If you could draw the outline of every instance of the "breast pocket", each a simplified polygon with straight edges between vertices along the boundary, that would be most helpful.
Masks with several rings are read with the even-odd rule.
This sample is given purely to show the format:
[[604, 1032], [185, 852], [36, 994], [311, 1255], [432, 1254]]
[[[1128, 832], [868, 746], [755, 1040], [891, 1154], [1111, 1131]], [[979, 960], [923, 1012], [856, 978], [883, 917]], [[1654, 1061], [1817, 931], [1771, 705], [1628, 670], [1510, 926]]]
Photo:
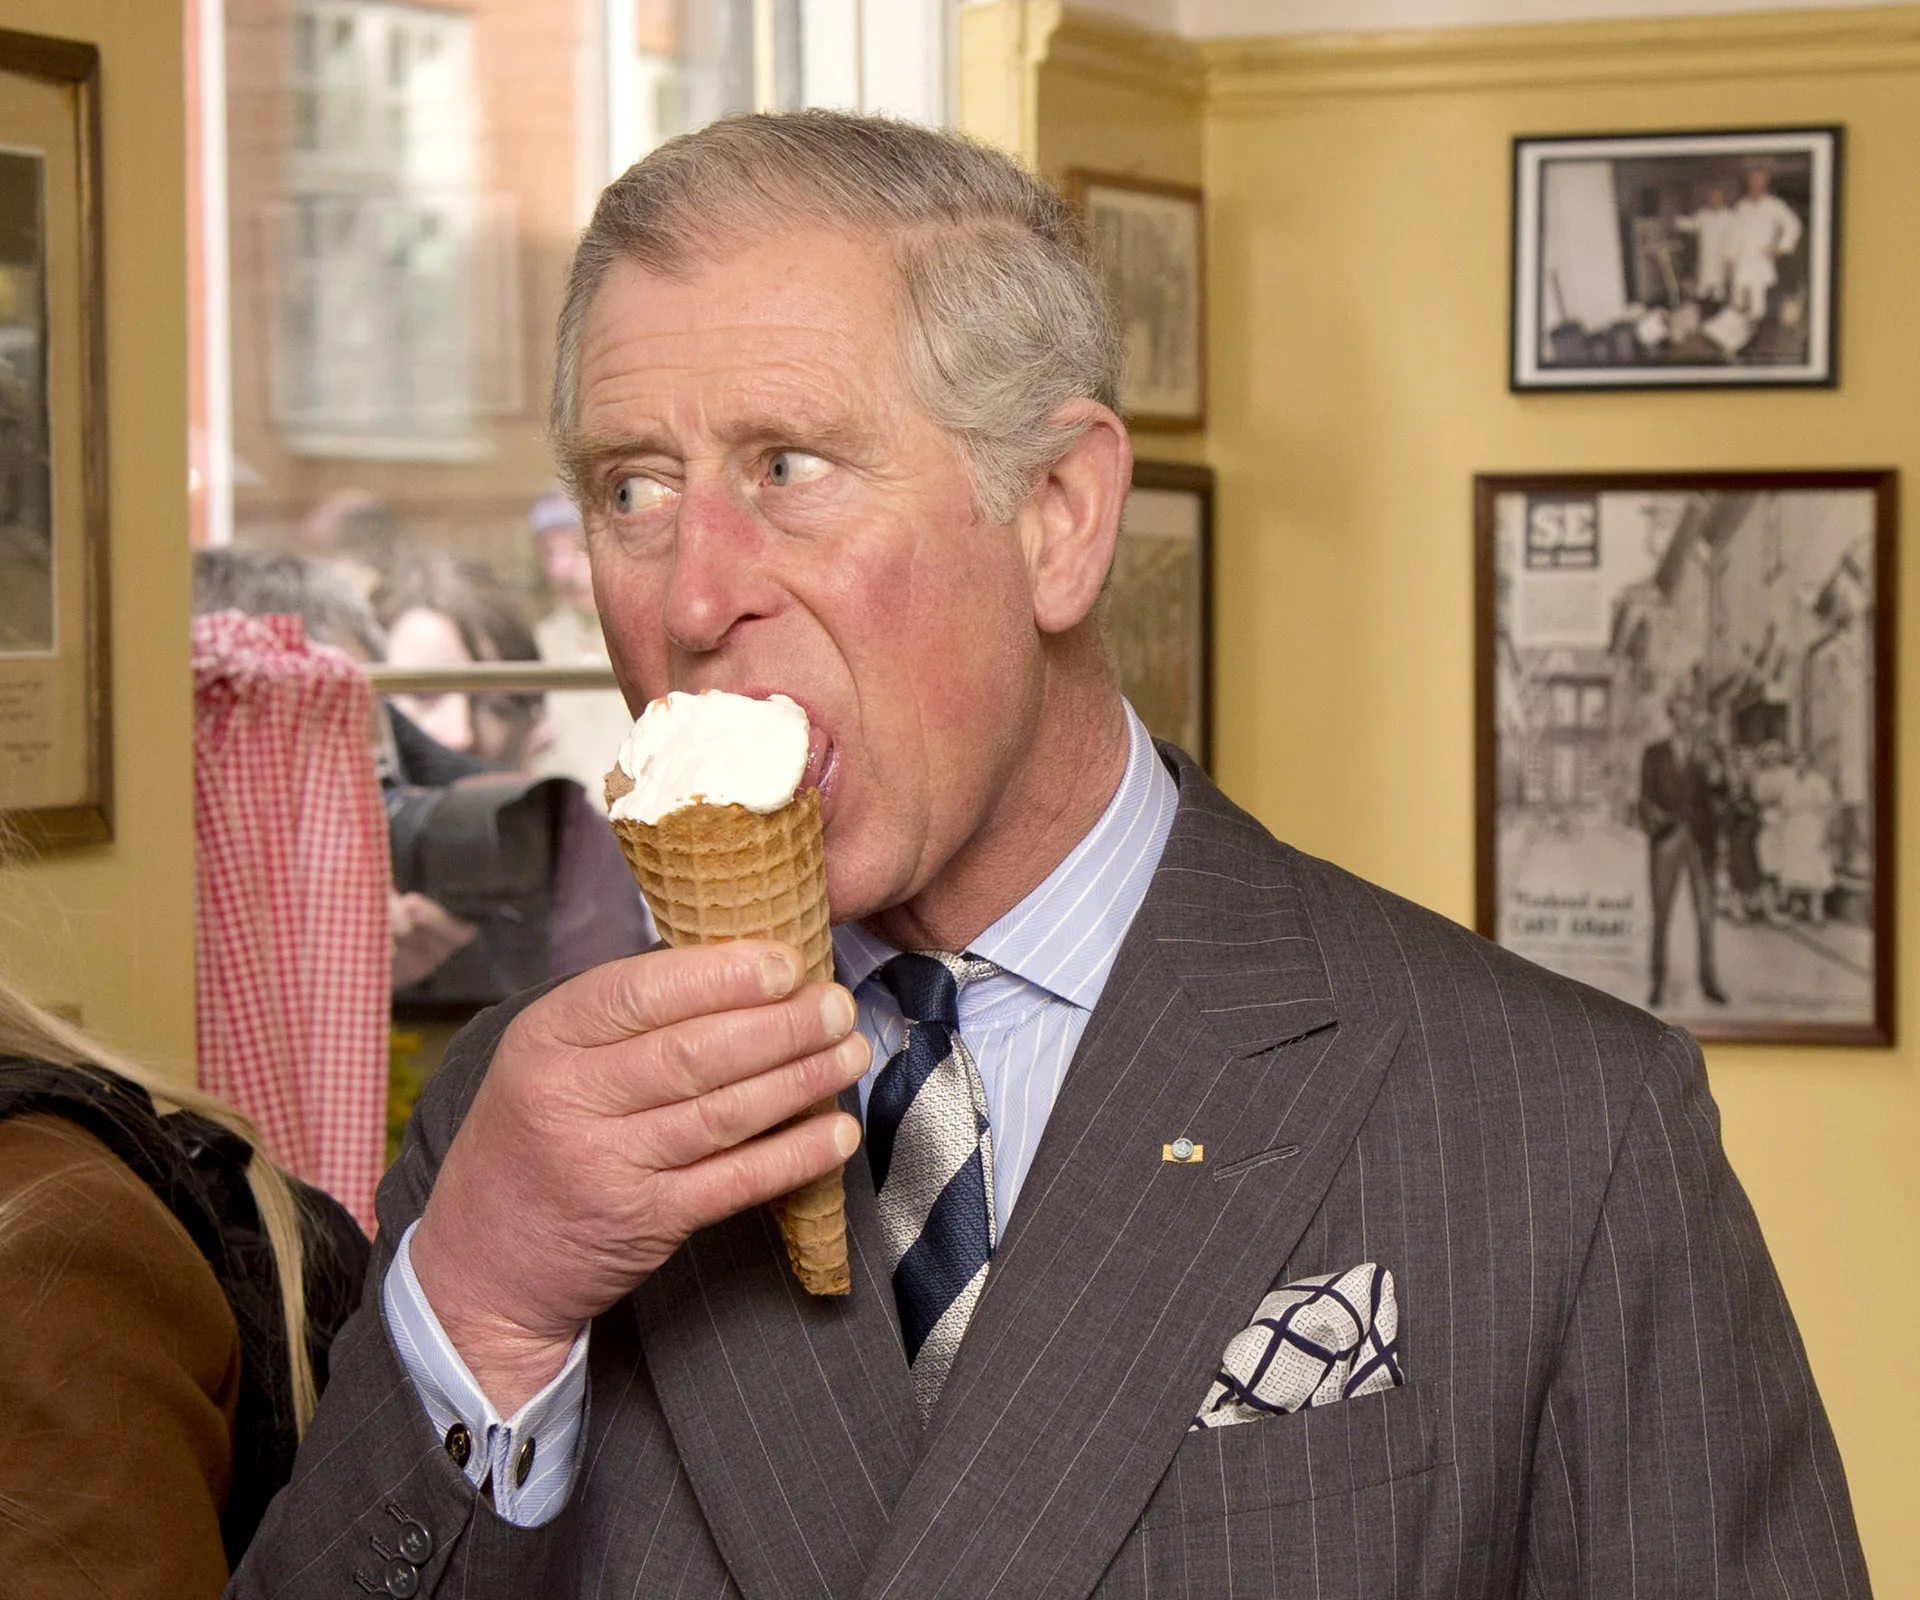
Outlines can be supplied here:
[[1237, 1591], [1265, 1595], [1317, 1595], [1321, 1599], [1391, 1591], [1396, 1567], [1415, 1560], [1428, 1502], [1451, 1459], [1443, 1383], [1419, 1383], [1263, 1421], [1189, 1433], [1107, 1576], [1102, 1596], [1215, 1596]]

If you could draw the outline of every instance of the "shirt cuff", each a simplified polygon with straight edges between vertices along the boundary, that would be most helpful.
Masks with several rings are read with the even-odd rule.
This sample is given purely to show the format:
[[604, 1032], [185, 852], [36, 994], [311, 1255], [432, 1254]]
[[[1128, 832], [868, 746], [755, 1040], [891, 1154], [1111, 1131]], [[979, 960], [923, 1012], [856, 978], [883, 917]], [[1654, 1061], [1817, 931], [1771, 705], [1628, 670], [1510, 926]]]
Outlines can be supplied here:
[[584, 1421], [588, 1327], [582, 1327], [560, 1372], [510, 1418], [501, 1419], [446, 1334], [415, 1275], [409, 1250], [417, 1220], [405, 1233], [383, 1282], [382, 1301], [386, 1324], [401, 1361], [437, 1433], [448, 1439], [457, 1425], [465, 1428], [470, 1442], [462, 1470], [477, 1489], [491, 1480], [495, 1511], [515, 1526], [534, 1527], [551, 1520], [566, 1503], [575, 1470]]

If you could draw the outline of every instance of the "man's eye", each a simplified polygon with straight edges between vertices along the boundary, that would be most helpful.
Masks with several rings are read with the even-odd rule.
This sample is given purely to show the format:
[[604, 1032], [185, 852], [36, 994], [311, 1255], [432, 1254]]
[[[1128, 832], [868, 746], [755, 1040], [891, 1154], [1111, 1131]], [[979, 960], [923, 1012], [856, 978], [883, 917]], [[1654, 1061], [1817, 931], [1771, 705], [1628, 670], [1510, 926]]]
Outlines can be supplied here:
[[817, 455], [797, 450], [783, 450], [772, 457], [767, 468], [767, 481], [770, 486], [783, 488], [816, 481], [830, 470], [832, 464]]
[[650, 477], [636, 475], [624, 478], [615, 486], [612, 497], [613, 508], [618, 515], [629, 515], [648, 511], [666, 504], [672, 492], [668, 486]]

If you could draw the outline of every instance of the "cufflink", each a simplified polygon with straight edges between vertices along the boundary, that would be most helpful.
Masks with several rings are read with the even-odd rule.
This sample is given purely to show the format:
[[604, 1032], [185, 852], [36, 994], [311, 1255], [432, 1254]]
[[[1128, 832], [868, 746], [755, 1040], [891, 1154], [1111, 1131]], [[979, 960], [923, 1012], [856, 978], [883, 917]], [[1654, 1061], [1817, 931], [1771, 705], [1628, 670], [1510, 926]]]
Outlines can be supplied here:
[[1205, 1146], [1184, 1136], [1163, 1145], [1162, 1161], [1183, 1164], [1199, 1164], [1205, 1160]]

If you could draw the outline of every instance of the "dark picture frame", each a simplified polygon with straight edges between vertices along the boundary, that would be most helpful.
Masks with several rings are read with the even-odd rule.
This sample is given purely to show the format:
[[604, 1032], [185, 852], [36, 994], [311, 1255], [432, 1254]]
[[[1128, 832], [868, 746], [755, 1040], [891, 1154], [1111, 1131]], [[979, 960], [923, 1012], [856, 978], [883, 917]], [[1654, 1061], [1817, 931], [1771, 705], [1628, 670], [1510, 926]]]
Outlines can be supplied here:
[[87, 43], [0, 30], [0, 592], [0, 814], [33, 849], [102, 843], [113, 836], [107, 550], [108, 546], [99, 51]]
[[1111, 577], [1102, 601], [1103, 628], [1122, 688], [1151, 734], [1182, 747], [1204, 767], [1210, 767], [1212, 754], [1212, 539], [1215, 478], [1211, 467], [1136, 460]]
[[1509, 383], [1513, 391], [1832, 386], [1838, 383], [1840, 205], [1844, 130], [1838, 124], [1657, 133], [1524, 136], [1514, 139]]
[[1132, 427], [1143, 430], [1184, 431], [1204, 428], [1206, 415], [1206, 241], [1203, 191], [1195, 186], [1075, 168], [1068, 173], [1068, 197], [1084, 223], [1127, 348], [1127, 371], [1121, 409]]
[[1479, 932], [1530, 959], [1652, 1009], [1705, 1039], [1886, 1046], [1894, 1039], [1895, 910], [1894, 683], [1898, 474], [1880, 469], [1788, 472], [1675, 472], [1482, 476], [1475, 478], [1476, 919]]

